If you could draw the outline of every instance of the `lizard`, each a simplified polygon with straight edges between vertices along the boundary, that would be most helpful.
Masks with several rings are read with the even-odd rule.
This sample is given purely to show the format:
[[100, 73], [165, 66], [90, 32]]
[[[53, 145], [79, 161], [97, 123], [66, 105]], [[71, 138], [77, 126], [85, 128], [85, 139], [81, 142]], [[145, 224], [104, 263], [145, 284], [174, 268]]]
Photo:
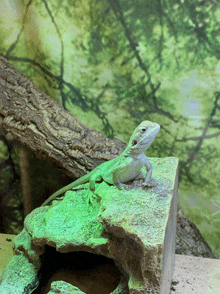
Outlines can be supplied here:
[[149, 187], [153, 186], [150, 184], [152, 173], [152, 166], [144, 152], [148, 149], [158, 133], [160, 129], [160, 125], [149, 121], [142, 121], [139, 125], [134, 131], [125, 150], [117, 157], [101, 164], [87, 174], [57, 191], [48, 198], [41, 206], [45, 206], [46, 205], [53, 200], [58, 196], [71, 189], [78, 186], [89, 182], [88, 199], [88, 203], [92, 203], [94, 196], [99, 197], [95, 192], [95, 182], [103, 180], [108, 184], [112, 184], [120, 189], [124, 189], [122, 183], [124, 183], [134, 179], [139, 175], [142, 167], [145, 166], [147, 171], [145, 180], [142, 186]]

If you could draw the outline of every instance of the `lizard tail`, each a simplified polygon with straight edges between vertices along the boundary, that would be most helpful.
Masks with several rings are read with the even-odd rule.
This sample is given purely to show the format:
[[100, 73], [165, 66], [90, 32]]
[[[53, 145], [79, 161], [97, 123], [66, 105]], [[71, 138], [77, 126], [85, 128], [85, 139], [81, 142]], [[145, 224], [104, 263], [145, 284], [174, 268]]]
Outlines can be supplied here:
[[88, 181], [90, 177], [90, 173], [87, 174], [75, 181], [62, 188], [54, 193], [46, 200], [45, 200], [41, 206], [45, 206], [46, 205], [53, 200], [58, 196], [73, 188], [77, 186], [85, 183], [88, 182]]
[[45, 200], [41, 206], [45, 206], [46, 205], [58, 196], [66, 192], [66, 191], [71, 189], [72, 187], [72, 185], [73, 183], [70, 184], [64, 187], [52, 194], [49, 198]]

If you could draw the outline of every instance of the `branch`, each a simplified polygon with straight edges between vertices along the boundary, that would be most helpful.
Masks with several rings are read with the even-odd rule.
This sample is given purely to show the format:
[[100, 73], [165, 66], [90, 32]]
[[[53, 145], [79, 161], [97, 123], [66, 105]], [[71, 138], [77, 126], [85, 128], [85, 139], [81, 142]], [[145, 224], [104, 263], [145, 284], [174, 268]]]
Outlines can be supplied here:
[[[20, 177], [17, 172], [15, 166], [12, 156], [12, 147], [10, 143], [8, 141], [3, 133], [2, 129], [0, 132], [0, 140], [4, 142], [3, 143], [7, 146], [8, 152], [8, 157], [7, 161], [11, 167], [13, 176], [13, 181], [12, 179], [11, 185], [18, 179], [20, 179]], [[5, 167], [2, 166], [2, 168], [0, 165], [0, 170]]]
[[215, 98], [214, 105], [209, 117], [207, 120], [201, 136], [199, 137], [198, 142], [193, 151], [189, 154], [188, 158], [185, 163], [184, 161], [183, 168], [184, 168], [192, 162], [196, 155], [199, 151], [202, 145], [205, 138], [206, 138], [206, 134], [209, 128], [212, 123], [213, 118], [216, 113], [216, 111], [218, 108], [218, 101], [220, 98], [220, 92], [216, 92], [215, 95], [216, 95]]
[[13, 50], [14, 50], [18, 43], [22, 33], [23, 33], [25, 22], [26, 24], [26, 20], [29, 7], [32, 3], [33, 0], [29, 0], [29, 2], [27, 3], [25, 12], [23, 17], [21, 30], [20, 31], [14, 43], [12, 43], [12, 44], [7, 51], [6, 56], [7, 59], [8, 57]]
[[48, 3], [44, 0], [42, 0], [49, 15], [53, 24], [54, 24], [56, 30], [59, 38], [60, 39], [61, 47], [61, 51], [60, 56], [61, 54], [60, 61], [60, 78], [59, 89], [61, 94], [62, 100], [62, 106], [65, 107], [65, 94], [63, 92], [63, 85], [64, 67], [64, 46], [62, 36], [53, 16], [52, 13], [49, 8]]
[[[202, 138], [200, 137], [187, 137], [189, 138], [180, 139], [176, 139], [177, 142], [181, 142], [192, 141], [190, 140], [194, 141], [198, 141]], [[218, 137], [220, 134], [220, 132], [219, 132], [209, 135], [204, 136], [204, 139], [210, 139], [216, 137]]]
[[[127, 26], [125, 22], [122, 10], [120, 4], [118, 0], [109, 0], [109, 2], [117, 18], [118, 18], [124, 29], [126, 37], [128, 40], [131, 48], [134, 53], [135, 56], [138, 61], [139, 65], [144, 72], [146, 73], [149, 80], [150, 81], [151, 81], [151, 77], [148, 70], [149, 66], [149, 65], [146, 66], [142, 60], [137, 49], [136, 48], [137, 44], [134, 42], [133, 41], [131, 35]], [[153, 86], [152, 82], [151, 84], [150, 82], [151, 87]]]
[[43, 92], [29, 80], [12, 66], [6, 59], [0, 56], [0, 127], [8, 133], [11, 137], [16, 139], [35, 153], [40, 158], [58, 167], [70, 177], [77, 178], [91, 170], [101, 163], [117, 156], [121, 153], [125, 146], [120, 140], [111, 140], [99, 132], [87, 127], [78, 121], [73, 114], [68, 113], [56, 102]]
[[[53, 74], [45, 68], [39, 63], [29, 58], [23, 57], [10, 56], [9, 55], [8, 60], [23, 62], [31, 63], [33, 65], [38, 67], [42, 72], [44, 74], [55, 80], [60, 84], [62, 84], [61, 83], [69, 88], [72, 94], [70, 99], [74, 105], [74, 103], [77, 103], [84, 111], [93, 110], [95, 114], [99, 117], [103, 124], [107, 135], [109, 136], [107, 137], [113, 138], [113, 129], [108, 120], [107, 117], [106, 113], [102, 111], [96, 101], [91, 100], [85, 95], [81, 94], [80, 90], [73, 86], [71, 83], [67, 82], [60, 77], [60, 75], [55, 75]], [[73, 96], [74, 96], [78, 99], [73, 100]], [[64, 92], [63, 95], [65, 95]]]
[[160, 82], [155, 86], [152, 82], [151, 74], [150, 74], [149, 70], [150, 64], [146, 65], [142, 60], [140, 56], [139, 51], [136, 49], [137, 45], [133, 40], [131, 36], [131, 34], [126, 24], [121, 6], [120, 5], [119, 0], [108, 0], [117, 18], [118, 18], [124, 29], [126, 37], [135, 56], [138, 62], [140, 67], [146, 74], [148, 80], [147, 80], [146, 84], [149, 84], [151, 90], [151, 94], [155, 109], [155, 112], [159, 112], [164, 115], [167, 116], [175, 122], [176, 122], [177, 124], [178, 120], [175, 120], [173, 116], [168, 113], [169, 112], [164, 111], [158, 107], [157, 97], [155, 96], [156, 92], [160, 87], [161, 83]]
[[148, 113], [158, 113], [162, 115], [167, 117], [173, 121], [173, 122], [178, 123], [178, 120], [174, 118], [174, 116], [169, 112], [157, 107], [155, 110], [149, 110]]

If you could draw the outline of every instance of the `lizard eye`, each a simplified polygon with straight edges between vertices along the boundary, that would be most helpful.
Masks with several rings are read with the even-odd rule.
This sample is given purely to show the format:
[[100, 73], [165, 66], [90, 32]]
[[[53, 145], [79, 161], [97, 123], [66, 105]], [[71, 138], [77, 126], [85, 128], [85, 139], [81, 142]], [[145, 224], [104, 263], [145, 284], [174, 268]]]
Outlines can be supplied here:
[[132, 141], [132, 146], [136, 145], [137, 143], [137, 141], [135, 140]]
[[143, 127], [141, 130], [141, 132], [143, 132], [144, 133], [147, 129], [147, 127]]

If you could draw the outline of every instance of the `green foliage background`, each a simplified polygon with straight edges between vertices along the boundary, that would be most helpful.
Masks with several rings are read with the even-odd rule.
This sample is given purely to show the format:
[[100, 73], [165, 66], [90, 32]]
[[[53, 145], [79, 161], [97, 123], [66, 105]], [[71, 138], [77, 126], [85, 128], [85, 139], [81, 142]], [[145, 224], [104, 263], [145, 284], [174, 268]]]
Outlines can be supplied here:
[[[217, 257], [220, 257], [220, 200], [219, 196], [220, 180], [220, 83], [220, 5], [219, 1], [208, 0], [57, 0], [0, 0], [0, 54], [7, 58], [14, 66], [37, 85], [41, 89], [56, 100], [66, 109], [75, 114], [80, 121], [102, 132], [109, 137], [117, 137], [127, 142], [133, 130], [144, 119], [158, 122], [161, 126], [161, 130], [147, 154], [156, 157], [177, 156], [180, 160], [179, 187], [179, 203], [189, 218], [196, 224]], [[4, 146], [0, 145], [1, 159], [5, 153]]]

